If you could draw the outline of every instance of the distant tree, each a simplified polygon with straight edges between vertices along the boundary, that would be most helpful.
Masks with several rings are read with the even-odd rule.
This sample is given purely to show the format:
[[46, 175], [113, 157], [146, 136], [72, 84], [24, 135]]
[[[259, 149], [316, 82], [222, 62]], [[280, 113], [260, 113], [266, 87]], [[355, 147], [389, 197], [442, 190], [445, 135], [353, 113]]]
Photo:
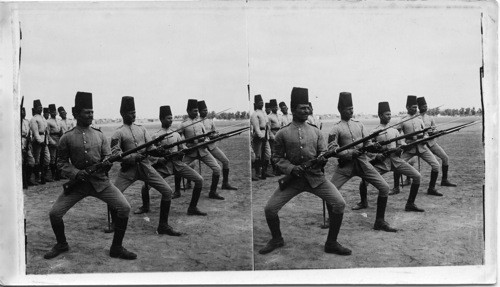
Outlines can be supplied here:
[[460, 116], [464, 116], [465, 110], [463, 107], [461, 109], [460, 107], [459, 114]]
[[476, 115], [476, 111], [474, 106], [471, 111], [471, 115], [474, 116]]
[[471, 108], [469, 107], [468, 106], [465, 110], [465, 115], [468, 116], [470, 115]]

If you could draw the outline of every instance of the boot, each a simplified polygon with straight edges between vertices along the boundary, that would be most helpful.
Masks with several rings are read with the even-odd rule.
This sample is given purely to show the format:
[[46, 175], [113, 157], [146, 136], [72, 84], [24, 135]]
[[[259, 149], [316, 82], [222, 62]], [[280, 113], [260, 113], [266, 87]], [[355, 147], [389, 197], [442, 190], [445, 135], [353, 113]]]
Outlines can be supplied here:
[[448, 165], [442, 165], [442, 177], [441, 186], [456, 187], [457, 185], [452, 183], [448, 181]]
[[224, 197], [220, 196], [217, 192], [217, 187], [220, 176], [218, 175], [214, 175], [213, 173], [212, 177], [212, 181], [209, 194], [209, 198], [213, 199], [224, 200]]
[[201, 211], [197, 208], [197, 204], [201, 194], [202, 188], [203, 187], [195, 187], [193, 190], [191, 201], [187, 212], [187, 215], [192, 215], [205, 216], [208, 214], [206, 213]]
[[444, 195], [438, 192], [437, 191], [435, 187], [436, 182], [438, 177], [438, 172], [436, 171], [431, 171], [431, 176], [429, 186], [427, 193], [430, 195], [438, 196], [442, 196]]
[[31, 180], [31, 176], [33, 171], [33, 167], [28, 165], [27, 167], [26, 165], [26, 177], [28, 186], [36, 186], [39, 185], [35, 182]]
[[22, 165], [22, 181], [23, 189], [27, 189], [28, 188], [27, 171], [27, 167], [26, 165]]
[[267, 217], [266, 216], [266, 220], [268, 225], [271, 232], [272, 238], [266, 245], [266, 246], [259, 250], [260, 255], [261, 254], [266, 254], [271, 252], [276, 249], [281, 247], [284, 246], [284, 241], [281, 234], [280, 227], [280, 222], [278, 217], [275, 218], [277, 219], [271, 219]]
[[168, 225], [168, 219], [170, 210], [171, 202], [172, 201], [166, 201], [162, 200], [161, 202], [160, 209], [160, 215], [159, 224], [157, 229], [157, 233], [160, 234], [166, 234], [172, 236], [180, 236], [181, 234], [173, 229], [172, 227]]
[[41, 168], [40, 170], [40, 165], [35, 165], [33, 169], [35, 181], [36, 182], [40, 184], [41, 184], [40, 172]]
[[50, 168], [52, 176], [52, 180], [54, 181], [58, 181], [59, 180], [58, 175], [57, 168], [56, 164], [50, 164]]
[[223, 182], [221, 188], [221, 189], [226, 190], [237, 190], [238, 188], [232, 186], [228, 183], [229, 169], [223, 169]]
[[47, 175], [49, 168], [49, 166], [42, 166], [41, 177], [41, 178], [43, 181], [42, 185], [43, 184], [45, 184], [47, 182], [52, 182], [54, 181], [47, 176]]
[[378, 196], [377, 203], [376, 220], [374, 225], [374, 229], [376, 230], [380, 230], [388, 232], [397, 232], [397, 229], [390, 227], [389, 223], [386, 222], [384, 218], [385, 217], [385, 213], [388, 197], [384, 197]]
[[252, 163], [252, 181], [258, 181], [259, 179], [258, 175], [260, 172], [260, 170], [259, 161], [256, 161]]
[[325, 244], [325, 248], [324, 249], [326, 253], [332, 253], [342, 255], [351, 255], [352, 251], [349, 249], [344, 247], [339, 243], [337, 241], [337, 237], [342, 223], [343, 217], [343, 213], [339, 214], [332, 213], [328, 215], [330, 216], [329, 226], [329, 230], [327, 240]]
[[182, 177], [178, 175], [176, 175], [174, 176], [175, 190], [173, 194], [172, 199], [175, 199], [181, 197], [181, 193], [180, 193]]
[[400, 181], [401, 174], [395, 171], [393, 173], [394, 186], [393, 190], [399, 190], [399, 183], [400, 185], [399, 179]]
[[270, 173], [267, 171], [268, 167], [269, 164], [267, 160], [262, 164], [261, 177], [261, 179], [266, 179], [268, 177], [273, 177], [275, 176], [271, 173]]
[[144, 184], [144, 185], [141, 189], [142, 204], [143, 205], [133, 212], [135, 213], [133, 214], [139, 214], [148, 213], [150, 210], [150, 201], [149, 188], [147, 184]]
[[355, 210], [365, 209], [368, 207], [367, 196], [367, 185], [365, 181], [363, 180], [360, 182], [359, 189], [361, 201], [358, 203], [353, 207], [350, 209]]
[[411, 211], [420, 212], [424, 212], [424, 210], [417, 207], [414, 202], [418, 193], [418, 190], [420, 185], [418, 184], [412, 184], [410, 188], [410, 193], [405, 207], [405, 211]]
[[69, 246], [66, 240], [66, 238], [64, 232], [64, 224], [62, 221], [59, 223], [55, 223], [51, 221], [51, 225], [54, 233], [56, 237], [57, 244], [48, 252], [44, 255], [45, 260], [46, 259], [50, 259], [55, 257], [59, 255], [64, 252], [66, 252], [69, 250]]
[[110, 249], [110, 256], [114, 258], [119, 258], [123, 259], [132, 260], [137, 258], [136, 254], [125, 249], [122, 245], [123, 238], [125, 234], [127, 226], [128, 221], [128, 217], [126, 218], [116, 218], [115, 225], [115, 233], [114, 233], [112, 245]]

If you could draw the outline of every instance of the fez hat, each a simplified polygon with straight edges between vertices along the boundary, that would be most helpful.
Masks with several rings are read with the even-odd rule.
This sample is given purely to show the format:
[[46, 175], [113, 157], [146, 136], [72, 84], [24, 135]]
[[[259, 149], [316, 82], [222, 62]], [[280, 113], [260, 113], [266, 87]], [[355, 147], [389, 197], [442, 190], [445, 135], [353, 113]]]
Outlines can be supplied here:
[[38, 99], [37, 99], [33, 101], [33, 108], [42, 107], [41, 101]]
[[167, 116], [171, 116], [172, 114], [170, 106], [166, 105], [164, 106], [160, 106], [159, 119], [161, 120], [165, 118]]
[[199, 111], [204, 109], [208, 109], [207, 108], [206, 104], [204, 100], [200, 101], [197, 102], [197, 106]]
[[35, 114], [35, 110], [36, 109], [32, 108], [32, 113], [33, 117]]
[[341, 92], [339, 95], [338, 107], [339, 112], [348, 107], [353, 107], [352, 98], [352, 96], [350, 92]]
[[187, 110], [196, 109], [198, 108], [198, 101], [195, 99], [188, 99], [187, 108]]
[[389, 103], [387, 102], [379, 102], [378, 105], [378, 114], [382, 114], [386, 112], [391, 111], [390, 108]]
[[284, 106], [286, 106], [285, 102], [280, 102], [279, 105], [280, 109], [281, 108]]
[[417, 105], [417, 96], [412, 95], [408, 95], [407, 97], [406, 106], [410, 106]]
[[254, 98], [254, 103], [263, 102], [262, 96], [259, 94], [257, 95], [255, 95]]
[[310, 102], [308, 102], [308, 104], [312, 109], [312, 103]]
[[425, 98], [426, 97], [419, 97], [415, 100], [417, 100], [417, 103], [419, 107], [425, 105], [427, 105]]
[[46, 113], [50, 113], [49, 108], [43, 108], [43, 113], [45, 114]]
[[271, 99], [269, 103], [269, 104], [271, 108], [279, 106], [277, 104], [277, 103], [276, 99]]
[[59, 113], [64, 112], [62, 111], [66, 111], [65, 110], [63, 106], [59, 106], [61, 107], [57, 107], [59, 108], [57, 109]]
[[120, 112], [121, 113], [126, 113], [131, 111], [135, 111], [135, 106], [134, 97], [128, 96], [123, 96], [121, 101]]
[[270, 107], [270, 103], [265, 103], [265, 109], [269, 109]]
[[91, 109], [93, 108], [92, 101], [92, 95], [91, 93], [83, 92], [78, 91], [75, 96], [75, 105], [72, 109], [73, 114], [79, 113], [81, 109]]
[[49, 104], [49, 109], [50, 113], [52, 113], [56, 111], [56, 107], [55, 104]]
[[300, 104], [308, 104], [308, 89], [304, 88], [297, 87], [293, 87], [291, 94], [291, 101], [290, 105], [292, 109], [294, 109]]

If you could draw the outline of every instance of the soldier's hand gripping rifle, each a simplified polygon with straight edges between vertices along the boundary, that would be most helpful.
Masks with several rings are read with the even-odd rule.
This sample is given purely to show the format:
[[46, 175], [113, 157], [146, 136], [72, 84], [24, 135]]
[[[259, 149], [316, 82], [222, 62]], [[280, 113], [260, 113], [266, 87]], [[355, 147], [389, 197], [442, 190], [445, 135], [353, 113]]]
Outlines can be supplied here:
[[393, 153], [408, 150], [420, 144], [423, 144], [435, 138], [461, 130], [463, 128], [474, 125], [481, 122], [482, 121], [475, 121], [460, 125], [450, 128], [436, 132], [429, 136], [404, 145], [398, 147], [393, 149], [390, 149], [382, 153], [384, 156], [388, 156]]
[[[163, 134], [152, 140], [129, 150], [118, 155], [114, 155], [104, 159], [100, 162], [93, 165], [89, 166], [84, 169], [88, 175], [90, 175], [106, 168], [110, 168], [111, 164], [115, 162], [120, 160], [129, 155], [137, 152], [143, 149], [156, 144], [162, 141], [166, 137], [187, 127], [193, 125], [202, 121], [203, 120], [199, 120], [192, 123], [182, 128], [180, 128], [174, 131]], [[81, 182], [81, 180], [76, 178], [71, 180], [63, 184], [64, 194], [69, 194], [72, 188]]]
[[[212, 139], [208, 141], [203, 142], [193, 146], [174, 153], [168, 153], [163, 157], [168, 160], [172, 158], [179, 157], [198, 149], [204, 147], [221, 140], [234, 136], [238, 135], [244, 132], [249, 129], [249, 127], [246, 127], [235, 130], [226, 133], [220, 134]], [[179, 143], [181, 142], [176, 142]]]

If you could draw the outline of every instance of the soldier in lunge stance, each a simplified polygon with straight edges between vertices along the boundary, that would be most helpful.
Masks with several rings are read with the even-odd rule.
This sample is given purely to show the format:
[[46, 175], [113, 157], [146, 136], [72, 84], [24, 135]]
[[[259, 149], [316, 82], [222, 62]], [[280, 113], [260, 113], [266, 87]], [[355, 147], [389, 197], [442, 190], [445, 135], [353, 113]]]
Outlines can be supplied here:
[[287, 125], [292, 122], [292, 116], [289, 112], [288, 114], [288, 108], [285, 103], [286, 102], [280, 102], [279, 105], [280, 111], [283, 113], [279, 116], [280, 122], [280, 127], [283, 127]]
[[280, 175], [281, 173], [273, 160], [274, 148], [275, 137], [276, 133], [280, 130], [281, 127], [279, 118], [277, 113], [278, 109], [278, 105], [276, 99], [271, 99], [269, 105], [270, 103], [271, 112], [268, 116], [269, 123], [270, 125], [269, 142], [271, 150], [271, 163], [274, 175]]
[[[208, 150], [212, 155], [216, 159], [222, 163], [222, 171], [223, 179], [221, 189], [226, 190], [237, 190], [237, 188], [230, 185], [229, 182], [229, 160], [223, 152], [217, 145], [217, 143], [213, 143], [208, 145]], [[213, 119], [207, 119], [208, 111], [205, 101], [198, 101], [199, 118], [204, 120], [202, 122], [204, 126], [206, 132], [216, 132], [216, 128], [214, 124]]]
[[[433, 154], [441, 159], [442, 165], [442, 175], [441, 186], [457, 187], [456, 185], [448, 181], [448, 170], [449, 166], [448, 163], [449, 159], [446, 153], [436, 141], [435, 139], [430, 139], [432, 140], [427, 141], [427, 145], [430, 150]], [[434, 118], [426, 113], [428, 108], [426, 101], [424, 97], [418, 97], [417, 100], [420, 116], [423, 122], [425, 127], [432, 127], [431, 132], [433, 132], [436, 130], [435, 126]]]
[[262, 180], [268, 177], [273, 177], [274, 175], [267, 172], [269, 162], [271, 155], [271, 150], [269, 142], [269, 122], [268, 117], [262, 109], [264, 105], [264, 102], [261, 95], [254, 95], [254, 104], [255, 110], [252, 114], [250, 118], [250, 122], [253, 127], [253, 134], [252, 143], [256, 158], [255, 164], [254, 164], [257, 175], [261, 175]]
[[[390, 232], [395, 232], [398, 230], [391, 227], [385, 220], [385, 214], [390, 186], [370, 163], [367, 154], [357, 149], [372, 144], [368, 140], [350, 149], [342, 151], [338, 154], [339, 160], [339, 165], [332, 177], [331, 181], [338, 190], [350, 179], [354, 176], [358, 176], [365, 180], [377, 188], [379, 192], [377, 200], [377, 208], [374, 229]], [[351, 93], [347, 92], [343, 92], [339, 94], [338, 109], [342, 120], [335, 124], [332, 130], [329, 134], [329, 149], [336, 149], [361, 139], [368, 136], [367, 132], [362, 123], [356, 120], [352, 119], [353, 113], [353, 106]]]
[[[421, 176], [419, 172], [406, 162], [399, 157], [398, 152], [394, 152], [386, 157], [382, 154], [377, 154], [375, 158], [371, 162], [378, 172], [381, 174], [394, 170], [413, 179], [410, 189], [410, 193], [405, 207], [405, 211], [410, 211], [423, 212], [424, 210], [417, 207], [414, 203], [419, 190]], [[385, 129], [391, 120], [391, 111], [388, 102], [379, 102], [378, 110], [378, 114], [380, 121], [380, 125], [375, 128], [372, 132], [379, 130]], [[362, 209], [368, 207], [367, 196], [367, 184], [363, 179], [359, 185], [361, 202], [351, 209], [356, 210]], [[389, 128], [382, 134], [379, 135], [374, 139], [378, 142], [390, 140], [399, 137], [399, 132], [394, 128]], [[403, 140], [398, 140], [400, 141], [390, 143], [382, 148], [385, 151], [396, 148], [403, 145]]]
[[[442, 194], [437, 191], [435, 187], [439, 172], [439, 163], [433, 154], [426, 145], [425, 142], [405, 151], [401, 157], [405, 161], [409, 161], [412, 157], [417, 156], [421, 158], [431, 166], [431, 176], [427, 192], [429, 195], [442, 196]], [[421, 118], [417, 117], [400, 124], [401, 133], [406, 134], [425, 129], [425, 126]], [[401, 120], [414, 116], [417, 112], [417, 96], [408, 95], [406, 105], [408, 115]], [[390, 194], [395, 194], [399, 193], [399, 183], [397, 179], [399, 179], [399, 173], [395, 173], [394, 177], [395, 179], [393, 192]], [[426, 135], [422, 135], [418, 136], [414, 136], [406, 139], [406, 143], [410, 143], [420, 138], [422, 138]]]
[[[208, 166], [212, 171], [212, 180], [210, 188], [209, 197], [210, 199], [224, 200], [224, 198], [217, 193], [217, 187], [220, 177], [221, 169], [217, 161], [208, 150], [206, 147], [202, 147], [185, 155], [183, 161], [188, 165], [196, 159], [200, 160]], [[198, 101], [195, 99], [189, 99], [187, 106], [188, 119], [182, 122], [179, 129], [179, 133], [186, 139], [201, 135], [206, 133], [204, 125], [200, 122], [198, 122]], [[203, 139], [197, 139], [186, 144], [187, 148], [193, 146], [206, 140]], [[180, 177], [177, 175], [176, 182], [180, 184]]]
[[31, 142], [33, 137], [30, 129], [29, 122], [25, 117], [26, 113], [24, 106], [21, 109], [21, 144], [22, 152], [23, 188], [25, 189], [31, 186], [38, 185], [37, 183], [32, 181], [31, 177], [35, 164], [35, 160], [33, 156], [32, 151]]
[[[273, 238], [258, 253], [265, 254], [285, 245], [280, 229], [280, 223], [278, 213], [283, 206], [294, 197], [304, 191], [312, 193], [326, 201], [329, 206], [330, 225], [327, 239], [325, 245], [325, 252], [343, 255], [351, 255], [351, 250], [342, 246], [337, 240], [343, 217], [345, 202], [340, 193], [331, 182], [326, 179], [322, 170], [323, 166], [327, 163], [327, 159], [321, 157], [322, 153], [326, 151], [326, 144], [320, 130], [306, 122], [309, 113], [308, 96], [308, 90], [304, 88], [293, 88], [291, 95], [291, 108], [293, 115], [293, 122], [280, 130], [276, 135], [276, 152], [274, 156], [277, 160], [277, 164], [285, 174], [294, 176], [291, 182], [283, 190], [277, 189], [268, 201], [265, 208], [266, 220]], [[318, 165], [306, 170], [301, 167], [301, 163], [320, 157]]]
[[[121, 244], [126, 231], [130, 209], [130, 205], [122, 194], [109, 180], [107, 172], [112, 165], [106, 158], [110, 156], [111, 152], [107, 139], [101, 131], [91, 127], [93, 116], [92, 93], [78, 92], [75, 97], [75, 106], [72, 113], [77, 121], [77, 126], [64, 134], [61, 138], [59, 144], [58, 166], [62, 169], [62, 173], [70, 178], [79, 180], [78, 184], [67, 193], [62, 192], [50, 210], [50, 222], [56, 238], [57, 243], [49, 252], [44, 255], [44, 259], [51, 259], [70, 249], [65, 237], [63, 217], [70, 208], [85, 197], [92, 196], [102, 200], [112, 207], [117, 213], [114, 220], [115, 230], [109, 256], [116, 258], [129, 259], [136, 259], [137, 255], [125, 249]], [[86, 173], [85, 168], [104, 161], [106, 168], [91, 174]]]
[[56, 117], [57, 113], [55, 104], [50, 104], [49, 107], [50, 118], [47, 121], [49, 132], [49, 141], [50, 163], [50, 168], [53, 180], [57, 181], [61, 178], [59, 177], [60, 171], [58, 170], [56, 161], [57, 157], [57, 149], [59, 144], [59, 140], [63, 133], [62, 128], [59, 121]]
[[35, 173], [40, 172], [39, 181], [40, 184], [44, 184], [47, 182], [52, 182], [52, 180], [47, 177], [47, 172], [49, 165], [50, 159], [50, 155], [49, 151], [47, 147], [48, 140], [47, 129], [47, 122], [45, 118], [41, 116], [43, 108], [39, 99], [36, 100], [34, 100], [33, 106], [34, 106], [33, 110], [34, 114], [30, 121], [30, 128], [33, 136], [32, 147], [33, 156], [35, 160]]
[[[166, 234], [172, 236], [180, 236], [181, 234], [173, 229], [168, 223], [168, 219], [171, 205], [172, 190], [165, 181], [152, 166], [146, 155], [160, 156], [163, 154], [150, 145], [145, 153], [133, 153], [127, 156], [122, 159], [121, 169], [114, 183], [119, 190], [123, 192], [133, 183], [137, 180], [141, 180], [161, 193], [160, 213], [157, 234]], [[134, 124], [136, 117], [134, 98], [126, 96], [121, 101], [120, 111], [123, 121], [123, 125], [117, 129], [111, 138], [111, 149], [114, 156], [118, 155], [129, 150], [152, 140], [150, 135], [144, 127], [140, 125]], [[114, 223], [115, 221], [116, 213], [111, 207], [110, 212]]]
[[[181, 158], [172, 158], [167, 160], [163, 157], [151, 158], [154, 163], [153, 166], [160, 175], [164, 178], [174, 174], [185, 178], [194, 182], [194, 187], [190, 204], [186, 214], [191, 215], [199, 215], [204, 216], [208, 215], [197, 208], [197, 204], [200, 197], [203, 184], [203, 178], [193, 169], [184, 163]], [[163, 134], [172, 133], [162, 140], [159, 145], [166, 145], [173, 144], [182, 140], [180, 135], [171, 128], [173, 120], [172, 114], [170, 106], [160, 106], [159, 118], [163, 127], [153, 135], [154, 139]], [[141, 189], [142, 200], [143, 204], [138, 210], [134, 211], [135, 214], [139, 214], [149, 212], [150, 201], [149, 194], [149, 185], [144, 184]], [[166, 151], [167, 153], [174, 153], [184, 146], [182, 143], [181, 145], [175, 146]], [[176, 189], [174, 193], [180, 192], [180, 185], [178, 190], [176, 184]]]

